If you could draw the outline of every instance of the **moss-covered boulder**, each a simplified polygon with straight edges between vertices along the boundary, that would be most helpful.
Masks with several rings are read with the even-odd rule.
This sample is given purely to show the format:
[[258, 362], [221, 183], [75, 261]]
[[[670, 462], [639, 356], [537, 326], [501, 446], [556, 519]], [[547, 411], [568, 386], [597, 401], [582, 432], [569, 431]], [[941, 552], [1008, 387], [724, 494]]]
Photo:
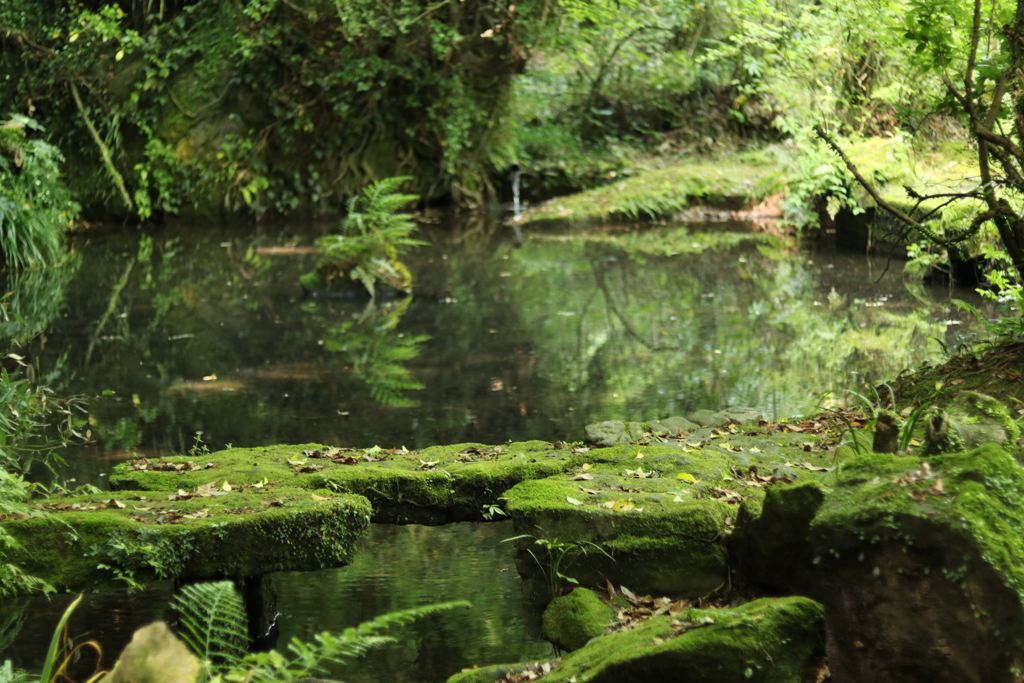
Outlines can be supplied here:
[[555, 598], [544, 611], [542, 619], [542, 632], [545, 637], [563, 650], [572, 651], [584, 646], [591, 639], [601, 634], [613, 618], [613, 610], [592, 591], [584, 588], [576, 588], [570, 594]]
[[243, 486], [229, 482], [217, 482], [205, 487], [172, 493], [116, 492], [102, 496], [78, 496], [38, 503], [49, 516], [2, 522], [3, 527], [21, 546], [5, 551], [6, 560], [64, 592], [139, 585], [156, 579], [197, 580], [252, 577], [276, 571], [304, 571], [346, 565], [370, 519], [370, 504], [358, 496], [264, 484]]
[[535, 674], [532, 679], [523, 677], [523, 680], [535, 680], [540, 675], [544, 673], [544, 668], [550, 670], [551, 665], [547, 663], [540, 663], [533, 662], [529, 663], [505, 664], [492, 665], [467, 669], [450, 677], [446, 683], [494, 683], [498, 681], [504, 681], [519, 674], [522, 678], [523, 672], [530, 672]]
[[743, 681], [794, 683], [815, 681], [824, 650], [822, 606], [806, 598], [794, 597], [779, 599], [761, 599], [736, 608], [709, 610], [690, 609], [678, 616], [665, 615], [651, 619], [635, 629], [601, 637], [569, 655], [544, 680], [549, 683], [649, 683], [653, 681], [683, 681], [698, 683], [735, 683]]
[[1020, 681], [1019, 672], [1024, 669], [1024, 491], [1024, 472], [1011, 454], [994, 444], [969, 452], [931, 455], [917, 462], [888, 454], [856, 457], [844, 464], [841, 479], [815, 516], [809, 532], [818, 568], [806, 589], [825, 603], [829, 664], [835, 681]]

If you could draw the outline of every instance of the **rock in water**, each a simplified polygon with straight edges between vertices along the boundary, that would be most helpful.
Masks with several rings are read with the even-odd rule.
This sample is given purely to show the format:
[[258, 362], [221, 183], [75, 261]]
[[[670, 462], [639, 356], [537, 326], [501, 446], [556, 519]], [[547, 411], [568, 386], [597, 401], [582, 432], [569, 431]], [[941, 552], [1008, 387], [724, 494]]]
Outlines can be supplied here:
[[202, 673], [202, 666], [199, 660], [182, 641], [178, 639], [163, 621], [156, 621], [136, 631], [131, 641], [121, 655], [111, 672], [100, 683], [194, 683], [199, 680]]

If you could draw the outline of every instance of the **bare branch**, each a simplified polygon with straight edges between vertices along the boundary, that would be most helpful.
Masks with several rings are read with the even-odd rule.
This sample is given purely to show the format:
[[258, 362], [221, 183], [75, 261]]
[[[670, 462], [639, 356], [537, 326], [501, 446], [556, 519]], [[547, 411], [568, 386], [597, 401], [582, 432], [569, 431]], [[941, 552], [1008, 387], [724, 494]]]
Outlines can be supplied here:
[[[895, 217], [909, 228], [918, 230], [930, 240], [943, 247], [950, 249], [954, 248], [957, 243], [964, 241], [976, 233], [980, 223], [976, 227], [972, 221], [972, 226], [966, 230], [951, 237], [942, 237], [937, 234], [928, 226], [886, 201], [868, 181], [836, 142], [826, 133], [822, 127], [815, 125], [814, 130], [816, 135], [828, 145], [842, 160], [847, 168], [857, 181], [869, 194], [875, 201], [878, 206]], [[993, 208], [988, 212], [994, 219], [1003, 217], [993, 215], [999, 212], [999, 208]], [[976, 192], [962, 193], [962, 198], [976, 197]], [[954, 196], [949, 203], [956, 200]]]
[[995, 147], [988, 150], [991, 155], [996, 158], [1002, 168], [1004, 173], [1007, 177], [1006, 181], [1009, 185], [1024, 193], [1024, 176], [1013, 162], [1013, 160], [1004, 153], [1002, 149]]
[[965, 111], [971, 118], [973, 123], [973, 115], [972, 110], [963, 94], [958, 91], [955, 86], [946, 74], [942, 74], [941, 78], [948, 91], [960, 104]]

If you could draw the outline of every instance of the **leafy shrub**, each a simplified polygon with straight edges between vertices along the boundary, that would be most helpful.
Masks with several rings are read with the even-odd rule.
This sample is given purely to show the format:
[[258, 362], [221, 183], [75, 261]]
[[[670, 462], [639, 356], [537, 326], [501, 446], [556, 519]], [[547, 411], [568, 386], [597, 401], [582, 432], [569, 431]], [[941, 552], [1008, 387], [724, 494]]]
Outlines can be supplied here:
[[26, 130], [42, 130], [36, 122], [24, 116], [15, 116], [9, 120], [0, 122], [0, 255], [8, 268], [35, 267], [57, 263], [64, 256], [63, 231], [77, 214], [78, 208], [60, 179], [59, 164], [64, 160], [57, 148], [39, 139], [27, 139]]

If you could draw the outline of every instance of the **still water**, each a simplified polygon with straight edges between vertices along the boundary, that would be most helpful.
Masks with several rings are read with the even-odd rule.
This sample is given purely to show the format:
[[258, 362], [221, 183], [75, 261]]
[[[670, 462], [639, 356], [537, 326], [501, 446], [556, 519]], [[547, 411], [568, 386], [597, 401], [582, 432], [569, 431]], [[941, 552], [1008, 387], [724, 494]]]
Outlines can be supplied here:
[[[373, 651], [347, 668], [338, 668], [331, 673], [351, 683], [442, 683], [452, 674], [474, 665], [552, 657], [555, 649], [539, 637], [539, 614], [524, 603], [513, 559], [513, 544], [500, 542], [514, 534], [510, 521], [485, 524], [460, 523], [439, 527], [372, 525], [350, 566], [304, 573], [276, 573], [271, 580], [278, 599], [278, 649], [284, 650], [294, 636], [308, 642], [324, 630], [337, 633], [392, 610], [467, 599], [474, 607], [436, 614], [395, 633], [403, 635], [398, 642]], [[92, 638], [103, 644], [108, 668], [133, 631], [157, 619], [174, 620], [174, 612], [167, 607], [173, 587], [166, 581], [136, 595], [89, 594], [69, 621], [69, 632], [82, 639]], [[72, 598], [60, 595], [48, 601], [42, 598], [0, 604], [4, 615], [24, 614], [23, 623], [13, 641], [0, 652], [0, 660], [11, 658], [15, 666], [38, 671], [56, 623]], [[82, 656], [77, 679], [84, 680], [92, 670], [93, 657]]]
[[110, 395], [90, 400], [91, 444], [74, 456], [78, 481], [100, 484], [112, 461], [130, 456], [181, 453], [193, 448], [316, 442], [337, 446], [423, 447], [439, 443], [581, 438], [585, 423], [607, 419], [648, 419], [734, 405], [750, 405], [775, 418], [812, 411], [824, 392], [857, 387], [858, 376], [877, 382], [938, 353], [937, 339], [952, 341], [950, 290], [905, 282], [899, 265], [855, 255], [810, 252], [751, 233], [748, 225], [645, 228], [639, 235], [620, 235], [615, 230], [551, 233], [528, 230], [522, 248], [515, 247], [509, 227], [482, 219], [457, 229], [428, 225], [421, 236], [433, 243], [408, 258], [417, 283], [414, 298], [373, 305], [361, 301], [305, 298], [297, 278], [316, 264], [309, 246], [324, 226], [256, 233], [252, 228], [189, 228], [92, 232], [76, 240], [79, 263], [58, 273], [22, 273], [7, 283], [14, 311], [26, 321], [0, 326], [0, 334], [41, 333], [25, 348], [35, 373], [61, 394]]
[[[316, 442], [337, 446], [418, 448], [440, 443], [581, 439], [585, 423], [608, 419], [651, 419], [734, 405], [754, 406], [773, 419], [808, 412], [845, 389], [860, 390], [939, 354], [939, 340], [952, 346], [965, 328], [949, 298], [973, 299], [969, 293], [926, 287], [903, 279], [901, 264], [806, 247], [764, 235], [753, 225], [608, 226], [589, 231], [525, 229], [523, 244], [515, 244], [511, 228], [484, 216], [454, 226], [428, 222], [418, 236], [432, 243], [407, 259], [416, 280], [415, 297], [387, 302], [306, 298], [297, 280], [316, 265], [310, 245], [330, 227], [102, 229], [75, 238], [76, 263], [57, 272], [16, 274], [6, 282], [15, 318], [0, 328], [3, 337], [36, 335], [24, 350], [34, 376], [45, 380], [60, 394], [90, 396], [90, 444], [68, 453], [64, 477], [102, 487], [113, 464], [136, 453], [151, 456], [236, 446]], [[366, 681], [440, 681], [464, 666], [539, 657], [550, 650], [536, 636], [520, 594], [503, 524], [440, 527], [376, 527], [353, 565], [339, 570], [276, 576], [283, 641], [343, 628], [395, 608], [468, 597], [478, 609], [431, 618], [412, 638], [345, 676]], [[170, 588], [157, 586], [139, 597], [93, 596], [78, 612], [82, 632], [103, 632], [107, 649], [117, 651], [133, 628], [163, 614]], [[28, 664], [44, 648], [64, 602], [55, 599], [51, 608], [34, 604], [15, 644], [1, 655]]]

